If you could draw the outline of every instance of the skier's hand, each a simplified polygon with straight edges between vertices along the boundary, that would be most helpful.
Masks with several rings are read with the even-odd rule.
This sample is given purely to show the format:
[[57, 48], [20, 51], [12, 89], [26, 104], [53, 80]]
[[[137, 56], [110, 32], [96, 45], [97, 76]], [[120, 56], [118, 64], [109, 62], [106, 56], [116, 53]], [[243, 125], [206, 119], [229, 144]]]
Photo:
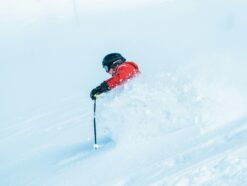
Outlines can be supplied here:
[[95, 88], [91, 91], [90, 96], [92, 100], [96, 100], [99, 96], [101, 94], [106, 92], [110, 90], [110, 89], [107, 83], [104, 81], [104, 82], [99, 85], [99, 86]]
[[92, 90], [90, 94], [90, 96], [92, 100], [96, 100], [98, 97], [100, 93], [100, 90], [97, 88], [96, 88]]

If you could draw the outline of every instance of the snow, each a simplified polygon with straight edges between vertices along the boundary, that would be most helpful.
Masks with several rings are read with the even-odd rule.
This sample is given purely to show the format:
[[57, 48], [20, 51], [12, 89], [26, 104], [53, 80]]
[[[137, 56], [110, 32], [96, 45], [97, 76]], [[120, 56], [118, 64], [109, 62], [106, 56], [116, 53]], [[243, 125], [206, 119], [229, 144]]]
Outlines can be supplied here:
[[[233, 2], [220, 0], [198, 1], [191, 0], [183, 1], [177, 0], [161, 1], [85, 1], [73, 0], [54, 1], [40, 0], [35, 1], [25, 0], [21, 2], [14, 0], [0, 3], [0, 21], [2, 28], [0, 32], [0, 89], [0, 186], [99, 186], [165, 185], [184, 186], [245, 186], [247, 182], [247, 114], [246, 35], [246, 1], [238, 0]], [[97, 120], [98, 148], [94, 150], [93, 121], [93, 102], [89, 97], [89, 91], [108, 77], [101, 65], [102, 57], [111, 52], [120, 52], [128, 59], [137, 62], [142, 74], [124, 85], [100, 97], [97, 101]]]

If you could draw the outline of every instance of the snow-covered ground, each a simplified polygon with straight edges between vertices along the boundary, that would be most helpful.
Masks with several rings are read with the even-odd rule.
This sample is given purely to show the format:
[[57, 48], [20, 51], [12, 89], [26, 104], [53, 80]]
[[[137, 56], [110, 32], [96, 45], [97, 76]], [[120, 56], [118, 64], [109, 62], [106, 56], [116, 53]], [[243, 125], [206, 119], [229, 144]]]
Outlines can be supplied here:
[[[76, 0], [50, 1], [46, 0], [0, 1], [0, 52], [0, 150], [0, 186], [7, 186], [132, 186], [158, 185], [191, 186], [246, 186], [247, 180], [247, 89], [246, 61], [247, 25], [246, 1], [241, 0], [231, 1], [160, 0], [154, 2], [150, 1]], [[142, 75], [109, 93], [101, 96], [97, 103], [97, 129], [100, 148], [96, 152], [93, 148], [93, 103], [89, 97], [89, 91], [108, 77], [101, 66], [102, 57], [111, 52], [121, 52], [128, 60], [132, 60], [139, 64]]]

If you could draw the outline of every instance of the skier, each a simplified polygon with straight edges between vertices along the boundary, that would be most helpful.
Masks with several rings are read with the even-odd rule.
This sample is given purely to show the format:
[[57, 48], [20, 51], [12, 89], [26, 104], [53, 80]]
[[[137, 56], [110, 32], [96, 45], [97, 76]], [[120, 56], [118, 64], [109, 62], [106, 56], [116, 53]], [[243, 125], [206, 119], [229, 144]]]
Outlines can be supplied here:
[[99, 85], [99, 86], [95, 88], [91, 91], [90, 96], [92, 100], [96, 100], [98, 95], [99, 95], [106, 92], [111, 90], [118, 86], [123, 84], [130, 79], [134, 77], [138, 74], [140, 73], [138, 66], [133, 62], [126, 61], [126, 60], [121, 54], [117, 53], [112, 53], [105, 56], [102, 63], [103, 67], [106, 71], [108, 73], [112, 75], [112, 77], [107, 80], [106, 80]]

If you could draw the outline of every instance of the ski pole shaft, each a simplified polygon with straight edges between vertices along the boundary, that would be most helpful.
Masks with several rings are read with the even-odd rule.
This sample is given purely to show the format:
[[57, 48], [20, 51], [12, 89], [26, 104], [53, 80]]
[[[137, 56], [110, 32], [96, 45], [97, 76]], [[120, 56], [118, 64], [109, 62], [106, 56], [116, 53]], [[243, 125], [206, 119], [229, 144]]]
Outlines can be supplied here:
[[94, 148], [97, 148], [98, 144], [97, 146], [97, 137], [96, 124], [96, 100], [94, 100]]

